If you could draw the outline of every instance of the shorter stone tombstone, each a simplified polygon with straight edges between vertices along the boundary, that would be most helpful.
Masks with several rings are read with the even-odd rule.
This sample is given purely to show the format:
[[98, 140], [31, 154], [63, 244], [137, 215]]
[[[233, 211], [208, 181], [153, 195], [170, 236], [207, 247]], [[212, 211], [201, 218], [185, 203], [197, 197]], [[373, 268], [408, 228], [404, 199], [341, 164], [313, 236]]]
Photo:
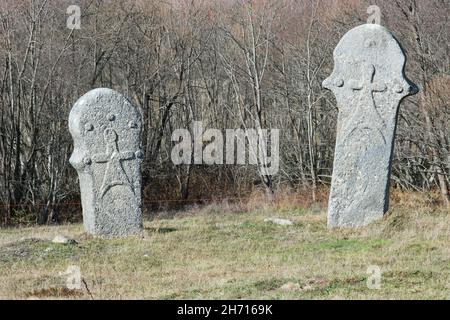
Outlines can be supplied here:
[[141, 149], [140, 135], [141, 129], [141, 116], [138, 110], [122, 95], [110, 89], [100, 88], [88, 92], [75, 103], [69, 115], [69, 129], [74, 141], [74, 150], [70, 160], [71, 165], [77, 170], [80, 184], [84, 226], [87, 232], [94, 235], [113, 236], [126, 236], [135, 234], [142, 229], [141, 204], [141, 163], [144, 155]]
[[365, 24], [350, 30], [340, 41], [333, 54], [335, 63], [333, 72], [323, 83], [324, 88], [331, 89], [336, 98], [338, 109], [337, 132], [333, 172], [328, 211], [328, 226], [333, 227], [356, 227], [365, 225], [384, 216], [388, 209], [389, 199], [389, 184], [394, 140], [399, 104], [403, 98], [417, 92], [417, 87], [404, 76], [405, 56], [398, 42], [386, 28], [376, 24]]

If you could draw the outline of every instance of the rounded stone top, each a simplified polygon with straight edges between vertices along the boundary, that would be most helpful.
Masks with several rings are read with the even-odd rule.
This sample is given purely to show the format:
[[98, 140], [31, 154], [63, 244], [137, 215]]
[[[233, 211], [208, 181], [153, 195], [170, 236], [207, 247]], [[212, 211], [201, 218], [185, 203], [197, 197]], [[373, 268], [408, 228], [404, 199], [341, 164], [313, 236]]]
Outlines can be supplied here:
[[80, 100], [87, 99], [94, 99], [100, 96], [107, 96], [111, 95], [112, 96], [116, 95], [121, 96], [125, 98], [123, 95], [116, 91], [110, 88], [96, 88], [94, 89], [93, 89], [84, 94], [83, 96], [78, 99], [77, 104]]
[[88, 92], [78, 99], [74, 105], [69, 115], [69, 129], [74, 137], [83, 135], [85, 131], [91, 131], [99, 127], [100, 123], [110, 123], [118, 119], [122, 119], [127, 122], [133, 121], [137, 124], [141, 122], [141, 116], [137, 108], [123, 95], [114, 90], [107, 88], [97, 88]]
[[382, 26], [377, 24], [363, 24], [352, 29], [344, 35], [337, 45], [333, 53], [334, 61], [334, 69], [331, 75], [323, 81], [323, 87], [331, 90], [338, 95], [345, 93], [348, 88], [347, 84], [364, 77], [364, 70], [368, 70], [369, 67], [374, 69], [373, 75], [378, 82], [385, 82], [395, 92], [401, 97], [418, 92], [415, 85], [410, 82], [404, 74], [404, 68], [406, 60], [405, 55], [398, 41], [389, 30]]
[[404, 55], [399, 43], [391, 32], [386, 28], [377, 24], [363, 24], [352, 29], [345, 34], [339, 42], [334, 52], [335, 56], [337, 57], [342, 54], [357, 55], [365, 51], [369, 56], [373, 50], [380, 54], [386, 53], [396, 59], [401, 59], [397, 62], [402, 63], [404, 60]]

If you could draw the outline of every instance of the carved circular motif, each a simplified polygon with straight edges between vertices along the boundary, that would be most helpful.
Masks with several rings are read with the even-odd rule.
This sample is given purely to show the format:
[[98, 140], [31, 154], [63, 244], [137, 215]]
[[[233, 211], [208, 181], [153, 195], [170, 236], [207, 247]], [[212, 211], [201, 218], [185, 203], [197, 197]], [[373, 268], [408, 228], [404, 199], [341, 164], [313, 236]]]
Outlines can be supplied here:
[[344, 80], [342, 79], [337, 79], [334, 81], [334, 85], [337, 87], [342, 87], [344, 84]]
[[109, 114], [108, 116], [108, 120], [110, 121], [114, 121], [116, 118], [117, 117], [113, 114]]
[[90, 157], [86, 157], [83, 159], [83, 163], [86, 165], [91, 165], [92, 161]]
[[90, 123], [86, 123], [84, 127], [86, 131], [92, 131], [94, 128], [94, 126]]
[[400, 93], [401, 93], [405, 90], [404, 89], [402, 86], [398, 85], [395, 87], [395, 92]]
[[139, 150], [135, 152], [136, 159], [137, 158], [142, 159], [144, 158], [144, 154], [142, 150]]

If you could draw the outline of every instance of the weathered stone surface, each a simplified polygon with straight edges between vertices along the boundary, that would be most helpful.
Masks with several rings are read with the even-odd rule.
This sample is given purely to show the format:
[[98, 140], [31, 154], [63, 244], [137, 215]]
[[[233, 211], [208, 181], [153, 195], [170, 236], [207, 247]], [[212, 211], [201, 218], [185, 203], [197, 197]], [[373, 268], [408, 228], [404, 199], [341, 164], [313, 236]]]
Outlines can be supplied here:
[[137, 109], [122, 95], [110, 89], [101, 88], [90, 91], [76, 102], [69, 115], [69, 129], [74, 140], [74, 150], [69, 162], [77, 170], [80, 183], [84, 226], [87, 232], [94, 235], [117, 236], [125, 236], [137, 233], [142, 229], [141, 206], [141, 173], [140, 169], [143, 156], [140, 143], [141, 117]]
[[398, 42], [386, 28], [375, 24], [365, 24], [352, 29], [341, 39], [334, 52], [334, 69], [331, 75], [323, 82], [323, 86], [333, 92], [337, 101], [338, 111], [337, 134], [332, 182], [328, 211], [328, 227], [353, 227], [362, 226], [381, 218], [388, 209], [389, 201], [389, 182], [393, 147], [399, 103], [405, 97], [417, 92], [417, 87], [404, 76], [405, 56]]

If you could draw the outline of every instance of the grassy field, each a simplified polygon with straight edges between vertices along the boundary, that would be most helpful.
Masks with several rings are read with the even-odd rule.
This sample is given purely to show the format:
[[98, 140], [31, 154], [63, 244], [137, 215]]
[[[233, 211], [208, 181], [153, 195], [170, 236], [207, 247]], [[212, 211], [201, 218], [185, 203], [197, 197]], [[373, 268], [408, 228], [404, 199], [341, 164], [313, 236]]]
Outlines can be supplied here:
[[[382, 221], [357, 230], [327, 230], [325, 209], [320, 208], [277, 210], [259, 210], [243, 213], [206, 208], [173, 217], [161, 216], [146, 222], [143, 234], [132, 238], [109, 240], [90, 237], [84, 234], [81, 224], [0, 230], [0, 298], [129, 299], [328, 299], [450, 299], [450, 213], [448, 209], [416, 208], [394, 204], [389, 215]], [[83, 282], [80, 290], [66, 289], [66, 269], [71, 265], [80, 267]], [[367, 285], [368, 266], [377, 265], [382, 271], [380, 289], [369, 289]], [[75, 239], [79, 244], [64, 245], [52, 243], [53, 236], [62, 234]], [[263, 220], [267, 218], [287, 218], [295, 223], [291, 226], [280, 226]]]

